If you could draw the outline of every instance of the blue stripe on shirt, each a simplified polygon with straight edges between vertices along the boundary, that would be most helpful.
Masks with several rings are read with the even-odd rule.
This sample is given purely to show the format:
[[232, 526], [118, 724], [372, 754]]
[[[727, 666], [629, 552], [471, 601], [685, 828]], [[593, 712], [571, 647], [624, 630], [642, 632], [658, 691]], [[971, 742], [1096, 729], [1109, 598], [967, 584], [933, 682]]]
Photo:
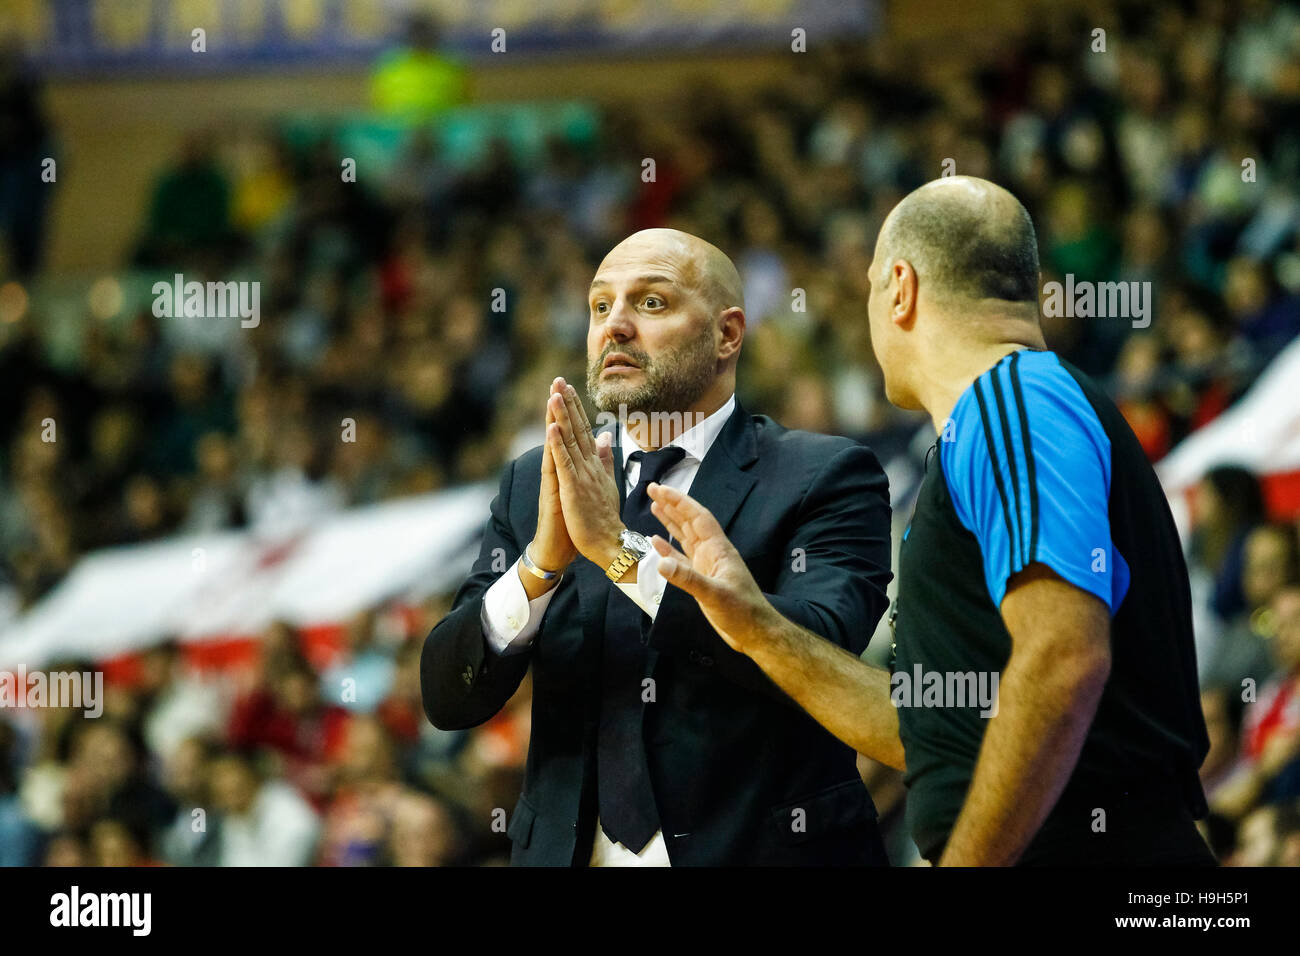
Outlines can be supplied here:
[[984, 560], [986, 587], [995, 606], [1000, 606], [1009, 578], [1031, 563], [1043, 562], [1068, 582], [1101, 598], [1114, 614], [1127, 592], [1131, 572], [1112, 542], [1109, 519], [1111, 465], [1110, 440], [1081, 388], [1052, 352], [1023, 350], [1012, 353], [982, 375], [957, 400], [940, 450], [942, 470], [960, 521], [978, 539]]

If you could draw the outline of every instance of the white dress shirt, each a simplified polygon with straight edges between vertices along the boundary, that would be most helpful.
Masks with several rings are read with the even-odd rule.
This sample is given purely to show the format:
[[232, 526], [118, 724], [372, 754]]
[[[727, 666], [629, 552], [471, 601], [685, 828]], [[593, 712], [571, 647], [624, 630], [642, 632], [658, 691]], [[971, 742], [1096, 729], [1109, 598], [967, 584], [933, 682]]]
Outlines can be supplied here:
[[[519, 564], [517, 560], [485, 593], [481, 620], [485, 638], [490, 649], [500, 655], [519, 653], [532, 643], [557, 585], [530, 602], [519, 577]], [[660, 483], [683, 492], [688, 492], [703, 460], [736, 407], [733, 394], [722, 407], [667, 444], [685, 449], [684, 458], [661, 477]], [[658, 832], [640, 854], [635, 854], [621, 844], [611, 843], [598, 822], [591, 866], [668, 865], [668, 855], [662, 832]], [[637, 580], [632, 583], [618, 583], [615, 587], [653, 619], [667, 582], [658, 572], [659, 553], [653, 549], [637, 563]], [[624, 497], [637, 483], [640, 465], [629, 460], [639, 446], [625, 425], [620, 424], [624, 475]]]

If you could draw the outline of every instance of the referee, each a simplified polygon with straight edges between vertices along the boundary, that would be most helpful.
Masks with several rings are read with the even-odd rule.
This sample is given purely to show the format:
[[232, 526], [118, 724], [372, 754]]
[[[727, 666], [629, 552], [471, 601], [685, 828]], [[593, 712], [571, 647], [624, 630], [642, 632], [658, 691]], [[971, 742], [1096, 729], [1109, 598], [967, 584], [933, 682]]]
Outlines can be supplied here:
[[929, 183], [905, 197], [886, 219], [876, 245], [868, 307], [873, 345], [891, 403], [927, 412], [937, 433], [914, 512], [901, 546], [892, 671], [875, 668], [784, 619], [763, 598], [716, 522], [687, 495], [651, 485], [654, 509], [684, 553], [657, 539], [662, 575], [694, 596], [715, 628], [826, 727], [858, 751], [906, 772], [908, 825], [923, 856], [941, 865], [1182, 865], [1215, 863], [1194, 822], [1207, 811], [1197, 772], [1209, 744], [1199, 705], [1187, 574], [1174, 524], [1158, 480], [1123, 417], [1095, 383], [1045, 347], [1039, 323], [1037, 242], [1030, 215], [1012, 194], [985, 180], [955, 176]]

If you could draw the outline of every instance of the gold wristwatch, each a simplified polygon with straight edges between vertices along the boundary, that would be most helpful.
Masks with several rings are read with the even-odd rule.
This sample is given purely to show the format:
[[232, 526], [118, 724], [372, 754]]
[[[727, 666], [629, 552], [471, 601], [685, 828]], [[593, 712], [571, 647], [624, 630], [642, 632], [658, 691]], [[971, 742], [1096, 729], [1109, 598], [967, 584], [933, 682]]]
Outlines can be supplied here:
[[621, 550], [607, 569], [606, 574], [612, 582], [618, 583], [628, 570], [640, 561], [651, 549], [650, 540], [640, 533], [627, 529], [620, 532], [619, 539]]

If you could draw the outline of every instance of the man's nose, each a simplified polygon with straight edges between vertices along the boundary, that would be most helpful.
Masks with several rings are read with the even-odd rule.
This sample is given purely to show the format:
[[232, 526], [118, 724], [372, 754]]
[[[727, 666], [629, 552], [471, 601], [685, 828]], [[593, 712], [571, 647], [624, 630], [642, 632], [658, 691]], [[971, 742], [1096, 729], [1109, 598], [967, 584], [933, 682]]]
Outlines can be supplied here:
[[614, 304], [605, 322], [605, 330], [607, 337], [615, 341], [622, 342], [632, 339], [636, 334], [636, 327], [633, 309], [620, 297]]

